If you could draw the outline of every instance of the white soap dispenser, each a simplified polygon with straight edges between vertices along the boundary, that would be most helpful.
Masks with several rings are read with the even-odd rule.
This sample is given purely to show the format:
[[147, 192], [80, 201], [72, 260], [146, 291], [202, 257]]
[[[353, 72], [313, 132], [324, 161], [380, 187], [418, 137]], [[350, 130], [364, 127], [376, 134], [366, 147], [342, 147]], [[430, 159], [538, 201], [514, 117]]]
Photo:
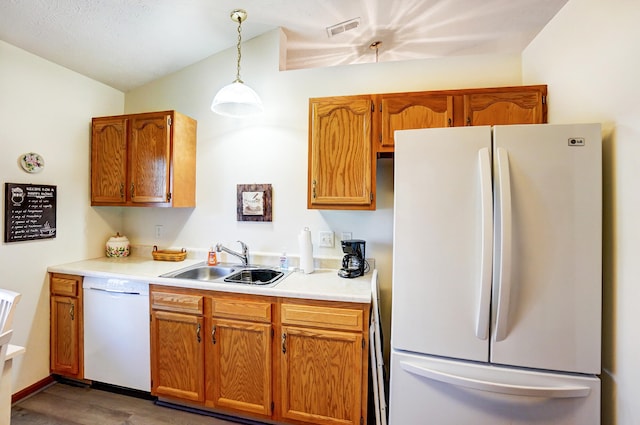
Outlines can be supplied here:
[[280, 257], [279, 262], [281, 271], [288, 271], [289, 267], [289, 263], [288, 258], [286, 254], [287, 253], [283, 251], [281, 256]]

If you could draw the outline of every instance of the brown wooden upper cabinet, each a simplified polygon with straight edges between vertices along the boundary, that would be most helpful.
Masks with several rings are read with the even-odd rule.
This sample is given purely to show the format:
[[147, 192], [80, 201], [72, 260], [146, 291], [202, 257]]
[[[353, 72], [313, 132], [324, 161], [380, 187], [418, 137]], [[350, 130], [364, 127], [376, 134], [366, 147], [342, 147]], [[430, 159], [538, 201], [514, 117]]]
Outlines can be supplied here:
[[308, 192], [308, 209], [350, 209], [371, 210], [375, 209], [375, 200], [372, 189], [375, 185], [375, 157], [372, 150], [372, 120], [374, 105], [370, 95], [309, 99], [310, 112], [309, 137]]
[[381, 114], [379, 120], [374, 119], [374, 123], [380, 122], [380, 130], [376, 131], [378, 142], [376, 151], [379, 155], [393, 152], [394, 144], [394, 134], [395, 130], [475, 125], [536, 124], [547, 122], [546, 103], [547, 85], [537, 85], [535, 86], [524, 86], [404, 93], [384, 94], [376, 95], [377, 113]]
[[547, 86], [528, 86], [526, 87], [518, 87], [487, 89], [470, 92], [464, 95], [464, 109], [465, 125], [494, 125], [517, 124], [538, 124], [547, 122], [546, 104]]
[[392, 157], [394, 150], [394, 132], [398, 130], [473, 125], [538, 124], [547, 122], [547, 85], [541, 85], [470, 89], [315, 98], [309, 99], [309, 159], [307, 208], [314, 209], [376, 210], [376, 160], [380, 157]]
[[195, 207], [196, 131], [197, 121], [175, 111], [161, 111], [148, 113], [92, 118], [91, 171], [91, 205], [96, 206], [147, 206], [170, 207]]
[[394, 145], [394, 132], [398, 130], [442, 127], [453, 126], [454, 110], [454, 96], [450, 94], [408, 93], [378, 95], [379, 100], [376, 102], [381, 119], [381, 129], [378, 137], [380, 146], [378, 151], [393, 149]]

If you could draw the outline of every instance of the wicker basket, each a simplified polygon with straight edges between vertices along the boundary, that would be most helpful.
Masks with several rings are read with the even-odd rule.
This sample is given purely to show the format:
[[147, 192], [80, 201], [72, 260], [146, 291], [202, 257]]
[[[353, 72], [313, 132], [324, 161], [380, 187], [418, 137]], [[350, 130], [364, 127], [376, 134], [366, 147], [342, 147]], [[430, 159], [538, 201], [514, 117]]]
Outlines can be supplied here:
[[187, 252], [184, 248], [180, 250], [158, 250], [157, 246], [154, 246], [152, 253], [153, 259], [157, 261], [183, 261], [186, 257]]

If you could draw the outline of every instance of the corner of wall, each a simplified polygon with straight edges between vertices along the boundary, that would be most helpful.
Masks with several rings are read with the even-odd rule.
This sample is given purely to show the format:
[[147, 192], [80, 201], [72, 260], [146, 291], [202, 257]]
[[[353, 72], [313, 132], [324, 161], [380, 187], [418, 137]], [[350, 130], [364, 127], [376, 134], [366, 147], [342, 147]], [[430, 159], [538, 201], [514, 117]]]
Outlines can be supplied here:
[[279, 34], [279, 71], [286, 71], [287, 67], [287, 48], [286, 50], [287, 42], [287, 36], [281, 28], [278, 28]]

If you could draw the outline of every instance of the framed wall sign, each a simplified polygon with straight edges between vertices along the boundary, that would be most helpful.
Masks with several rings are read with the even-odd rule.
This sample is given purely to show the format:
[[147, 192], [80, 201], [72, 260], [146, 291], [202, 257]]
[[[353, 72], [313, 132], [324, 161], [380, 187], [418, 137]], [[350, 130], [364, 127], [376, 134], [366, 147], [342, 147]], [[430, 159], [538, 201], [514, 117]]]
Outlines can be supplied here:
[[4, 229], [4, 242], [16, 242], [40, 239], [56, 238], [56, 186], [32, 184], [5, 183], [4, 212], [5, 216]]
[[237, 187], [237, 221], [272, 221], [272, 188], [270, 184], [239, 184]]

